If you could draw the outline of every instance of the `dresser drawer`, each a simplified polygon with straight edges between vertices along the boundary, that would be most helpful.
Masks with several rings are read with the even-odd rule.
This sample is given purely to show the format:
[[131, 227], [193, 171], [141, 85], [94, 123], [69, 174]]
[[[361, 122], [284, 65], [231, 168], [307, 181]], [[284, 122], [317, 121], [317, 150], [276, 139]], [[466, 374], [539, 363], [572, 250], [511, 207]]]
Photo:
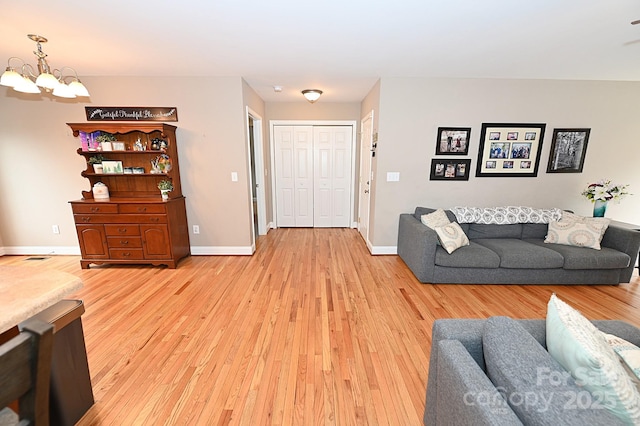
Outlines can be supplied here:
[[118, 205], [114, 204], [97, 204], [72, 204], [72, 211], [76, 214], [89, 214], [112, 213], [118, 213]]
[[142, 249], [129, 249], [126, 248], [122, 249], [109, 249], [110, 258], [114, 260], [139, 260], [144, 258]]
[[165, 206], [160, 204], [121, 204], [119, 207], [119, 212], [125, 214], [165, 214], [166, 212]]
[[108, 248], [142, 248], [142, 242], [141, 237], [137, 236], [107, 236]]
[[130, 224], [111, 224], [109, 225], [105, 225], [105, 232], [107, 236], [140, 236], [140, 230], [138, 225]]
[[75, 223], [80, 224], [98, 224], [137, 223], [152, 224], [167, 223], [167, 216], [163, 214], [150, 214], [146, 215], [142, 214], [83, 214], [75, 214], [74, 217]]

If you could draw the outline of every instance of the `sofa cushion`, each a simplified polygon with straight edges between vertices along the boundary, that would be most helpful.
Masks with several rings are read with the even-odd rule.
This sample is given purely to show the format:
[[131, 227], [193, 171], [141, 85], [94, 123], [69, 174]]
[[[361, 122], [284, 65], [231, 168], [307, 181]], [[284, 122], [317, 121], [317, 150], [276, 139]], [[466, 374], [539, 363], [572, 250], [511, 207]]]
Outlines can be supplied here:
[[487, 375], [496, 387], [501, 390], [510, 407], [524, 424], [539, 425], [609, 425], [619, 423], [610, 413], [593, 403], [584, 403], [583, 390], [560, 364], [554, 360], [539, 342], [525, 330], [519, 322], [507, 317], [493, 317], [486, 320], [483, 335], [483, 349], [486, 366]]
[[437, 247], [435, 257], [435, 265], [446, 267], [465, 268], [498, 268], [500, 264], [500, 259], [498, 255], [491, 250], [470, 240], [469, 245], [462, 247], [449, 255], [442, 247]]
[[549, 354], [576, 378], [580, 384], [596, 398], [600, 398], [607, 409], [629, 424], [640, 424], [640, 395], [617, 358], [612, 348], [607, 343], [603, 333], [576, 310], [558, 298], [553, 294], [548, 304], [546, 322], [546, 341]]
[[473, 240], [478, 244], [483, 246], [495, 252], [500, 258], [500, 267], [511, 269], [543, 269], [562, 268], [564, 263], [564, 258], [559, 253], [541, 246], [529, 243], [519, 239], [505, 238], [503, 239], [479, 239]]
[[446, 250], [449, 255], [461, 247], [469, 245], [469, 241], [466, 235], [461, 228], [459, 224], [454, 221], [443, 226], [439, 226], [434, 229], [437, 234], [442, 247]]
[[522, 232], [522, 224], [509, 224], [505, 225], [485, 224], [480, 224], [470, 223], [467, 235], [469, 239], [488, 238], [521, 238]]
[[522, 232], [521, 239], [543, 239], [546, 237], [548, 230], [548, 224], [528, 223], [522, 224]]
[[588, 269], [613, 269], [626, 268], [629, 264], [631, 260], [627, 254], [611, 248], [602, 247], [600, 251], [582, 247], [546, 243], [542, 240], [536, 239], [525, 239], [526, 242], [544, 247], [559, 253], [564, 259], [564, 263], [563, 268], [575, 270]]

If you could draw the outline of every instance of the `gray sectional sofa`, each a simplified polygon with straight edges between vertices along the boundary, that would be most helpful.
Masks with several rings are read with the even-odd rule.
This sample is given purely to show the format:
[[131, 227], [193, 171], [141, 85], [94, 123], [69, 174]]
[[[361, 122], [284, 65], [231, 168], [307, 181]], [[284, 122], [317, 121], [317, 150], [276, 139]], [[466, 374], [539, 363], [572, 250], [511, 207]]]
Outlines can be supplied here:
[[[413, 214], [400, 214], [397, 252], [421, 283], [522, 284], [616, 284], [629, 282], [640, 248], [640, 232], [609, 225], [601, 241], [601, 250], [557, 244], [544, 243], [548, 225], [537, 223], [522, 223], [501, 225], [469, 223], [460, 224], [471, 243], [449, 254], [440, 246], [436, 232], [421, 223], [421, 215], [436, 211], [432, 208], [418, 207]], [[456, 221], [456, 216], [449, 210], [445, 210], [450, 221]]]
[[[537, 425], [615, 425], [622, 424], [620, 419], [603, 407], [604, 402], [591, 395], [575, 382], [567, 372], [546, 351], [546, 324], [544, 319], [528, 320], [514, 320], [504, 317], [494, 317], [489, 319], [441, 319], [435, 321], [433, 327], [424, 423], [429, 426], [448, 425], [479, 425], [510, 426], [526, 424]], [[640, 347], [640, 330], [624, 321], [603, 320], [591, 322], [600, 330], [620, 337]], [[486, 334], [489, 324], [492, 329], [492, 334]]]

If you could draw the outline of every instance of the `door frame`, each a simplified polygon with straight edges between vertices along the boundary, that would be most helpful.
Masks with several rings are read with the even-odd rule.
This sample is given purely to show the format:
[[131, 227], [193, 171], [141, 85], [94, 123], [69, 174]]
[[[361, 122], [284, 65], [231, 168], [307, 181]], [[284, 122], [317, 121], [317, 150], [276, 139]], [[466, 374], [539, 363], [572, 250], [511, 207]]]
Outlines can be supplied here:
[[276, 192], [275, 149], [274, 126], [352, 126], [352, 137], [351, 146], [352, 150], [351, 179], [350, 212], [350, 218], [351, 228], [357, 227], [357, 221], [354, 220], [355, 193], [356, 171], [356, 164], [357, 120], [269, 120], [270, 132], [270, 157], [272, 174], [271, 178], [272, 196], [272, 207], [273, 227], [278, 228], [277, 218], [276, 201]]
[[[360, 145], [360, 170], [362, 170], [363, 162], [368, 160], [369, 164], [369, 176], [367, 177], [360, 176], [358, 188], [358, 215], [357, 228], [370, 250], [371, 250], [371, 244], [369, 240], [370, 228], [371, 198], [371, 189], [373, 186], [373, 172], [372, 168], [373, 164], [373, 158], [371, 154], [373, 147], [374, 119], [374, 110], [371, 110], [367, 115], [362, 118], [361, 123], [361, 139], [365, 132], [363, 125], [369, 119], [371, 123], [370, 130], [369, 141], [366, 141], [361, 140]], [[368, 201], [366, 204], [362, 199], [363, 185], [362, 180], [365, 178], [369, 180], [369, 192]], [[360, 225], [361, 211], [366, 209], [367, 211], [366, 235], [363, 236]], [[368, 145], [367, 149], [363, 146], [365, 141]]]
[[[254, 219], [253, 198], [253, 182], [251, 170], [252, 165], [251, 157], [253, 154], [255, 168], [254, 173], [257, 187], [256, 190], [256, 200], [258, 223], [258, 235], [267, 235], [266, 212], [265, 179], [265, 171], [263, 149], [263, 121], [262, 117], [248, 106], [246, 106], [246, 115], [245, 120], [247, 140], [248, 181], [248, 185], [250, 203], [251, 233], [252, 253], [256, 248], [256, 240]], [[250, 117], [253, 121], [253, 151], [251, 145], [249, 121]]]

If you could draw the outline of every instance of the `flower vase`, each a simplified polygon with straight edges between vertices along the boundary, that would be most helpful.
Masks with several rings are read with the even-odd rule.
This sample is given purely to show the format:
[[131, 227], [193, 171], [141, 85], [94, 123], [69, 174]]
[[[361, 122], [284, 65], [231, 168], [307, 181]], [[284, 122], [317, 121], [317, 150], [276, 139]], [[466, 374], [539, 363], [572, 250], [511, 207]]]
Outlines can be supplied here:
[[163, 200], [168, 200], [169, 198], [169, 194], [170, 190], [161, 190], [161, 195]]
[[605, 215], [606, 210], [607, 206], [607, 201], [603, 200], [595, 200], [594, 205], [593, 213], [593, 217], [604, 217]]

